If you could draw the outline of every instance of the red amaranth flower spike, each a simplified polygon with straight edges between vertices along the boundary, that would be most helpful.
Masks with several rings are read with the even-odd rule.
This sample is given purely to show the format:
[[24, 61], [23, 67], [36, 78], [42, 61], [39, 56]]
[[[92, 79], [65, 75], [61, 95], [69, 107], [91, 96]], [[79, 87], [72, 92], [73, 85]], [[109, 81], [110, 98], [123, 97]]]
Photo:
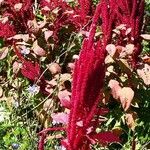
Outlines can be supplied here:
[[38, 150], [44, 150], [45, 137], [47, 135], [43, 134], [38, 138], [40, 138], [39, 141], [38, 146]]
[[3, 17], [8, 17], [9, 19], [9, 23], [10, 21], [13, 27], [14, 25], [14, 31], [17, 33], [23, 33], [28, 32], [28, 28], [27, 24], [28, 20], [33, 20], [34, 18], [33, 9], [32, 4], [33, 6], [33, 1], [31, 0], [23, 0], [25, 1], [19, 0], [6, 0], [4, 3], [4, 7], [6, 8], [3, 12], [2, 18]]
[[67, 5], [65, 4], [67, 3], [62, 0], [41, 0], [40, 3], [41, 7], [48, 7], [52, 10], [60, 6], [63, 6], [63, 4]]
[[91, 134], [91, 138], [95, 140], [99, 140], [97, 141], [99, 142], [104, 146], [105, 146], [111, 143], [121, 142], [118, 136], [112, 132], [108, 131], [104, 131], [106, 132], [102, 132], [92, 135]]
[[9, 24], [8, 22], [4, 23], [0, 22], [0, 38], [5, 38], [6, 39], [15, 35], [16, 34], [14, 26]]
[[23, 62], [21, 70], [21, 72], [23, 75], [25, 77], [29, 79], [34, 81], [38, 79], [40, 75], [40, 67], [38, 63], [37, 62], [33, 64], [31, 61], [26, 61], [24, 62]]
[[[103, 81], [105, 72], [104, 68], [105, 50], [102, 48], [104, 47], [99, 40], [99, 42], [94, 42], [94, 38], [97, 24], [99, 17], [100, 12], [98, 11], [101, 11], [101, 4], [99, 4], [96, 9], [95, 14], [93, 18], [93, 22], [91, 26], [90, 34], [89, 35], [89, 39], [84, 40], [79, 59], [76, 63], [74, 72], [73, 83], [72, 95], [71, 102], [71, 106], [70, 118], [68, 128], [68, 144], [69, 150], [84, 149], [86, 144], [86, 149], [90, 149], [89, 144], [90, 144], [89, 139], [85, 136], [87, 136], [87, 130], [90, 126], [91, 125], [91, 121], [96, 114], [97, 116], [97, 107], [101, 99], [102, 99], [101, 90], [103, 86]], [[77, 125], [78, 121], [84, 122], [83, 123], [82, 127], [81, 127]], [[108, 18], [104, 19], [108, 22], [109, 22]], [[107, 37], [107, 29], [105, 33]], [[96, 125], [93, 130], [93, 132], [96, 128]]]
[[30, 61], [25, 60], [25, 59], [21, 54], [17, 48], [15, 44], [14, 45], [15, 52], [18, 57], [22, 62], [22, 65], [21, 72], [23, 75], [25, 77], [29, 79], [34, 81], [38, 79], [39, 78], [41, 73], [40, 70], [40, 65], [36, 62], [37, 63], [33, 63]]
[[[118, 2], [115, 0], [109, 0], [110, 6], [110, 10], [111, 8], [114, 12], [115, 18], [116, 18], [114, 24], [116, 26], [123, 24], [128, 28], [131, 28], [131, 34], [127, 35], [129, 36], [125, 35], [122, 31], [121, 34], [119, 36], [120, 40], [115, 43], [123, 44], [121, 45], [123, 46], [129, 43], [134, 44], [135, 48], [133, 53], [132, 56], [132, 64], [133, 68], [135, 68], [138, 61], [138, 57], [142, 50], [141, 40], [140, 36], [142, 28], [143, 22], [144, 11], [144, 7], [145, 3], [144, 0], [119, 0]], [[122, 40], [126, 37], [127, 39], [127, 41], [126, 42]]]
[[30, 61], [27, 61], [21, 54], [17, 48], [15, 42], [14, 45], [14, 49], [16, 54], [21, 61], [22, 63], [21, 72], [23, 76], [31, 80], [32, 81], [38, 81], [38, 85], [40, 86], [40, 91], [44, 94], [49, 95], [49, 93], [45, 90], [46, 84], [46, 83], [45, 79], [43, 75], [41, 77], [41, 70], [40, 65], [36, 62], [34, 63]]
[[90, 12], [91, 8], [92, 1], [90, 0], [78, 0], [80, 7], [80, 14], [81, 20], [85, 21], [85, 19]]

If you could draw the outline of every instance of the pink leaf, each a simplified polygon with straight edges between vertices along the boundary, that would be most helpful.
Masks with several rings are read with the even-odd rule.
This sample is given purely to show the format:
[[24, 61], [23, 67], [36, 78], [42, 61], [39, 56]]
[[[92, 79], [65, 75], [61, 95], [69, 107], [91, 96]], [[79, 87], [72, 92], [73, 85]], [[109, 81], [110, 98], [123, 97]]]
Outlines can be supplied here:
[[110, 64], [114, 62], [113, 58], [109, 55], [107, 56], [106, 56], [105, 60], [105, 64]]
[[14, 9], [17, 11], [20, 11], [21, 7], [22, 9], [23, 3], [18, 3], [14, 5]]
[[[13, 36], [12, 39], [21, 40], [22, 40], [26, 42], [29, 40], [29, 34], [17, 34]], [[11, 39], [10, 37], [9, 39]]]
[[13, 73], [17, 74], [21, 68], [22, 66], [22, 64], [16, 61], [13, 63]]
[[71, 103], [70, 102], [70, 97], [71, 93], [66, 90], [62, 91], [61, 90], [58, 94], [58, 98], [60, 99], [61, 105], [67, 108], [70, 108]]
[[125, 115], [126, 122], [129, 128], [131, 128], [133, 131], [135, 129], [136, 125], [137, 114], [134, 112], [130, 112]]
[[68, 67], [67, 65], [69, 72], [73, 72], [73, 71], [75, 67], [75, 63], [68, 63]]
[[51, 73], [51, 74], [55, 75], [56, 74], [61, 73], [61, 68], [59, 64], [57, 63], [52, 63], [46, 66], [48, 67], [48, 68]]
[[150, 40], [150, 34], [141, 34], [141, 37], [145, 40]]
[[114, 99], [118, 99], [120, 95], [119, 94], [119, 93], [121, 89], [121, 88], [118, 81], [114, 80], [110, 80], [108, 86], [111, 88], [111, 92]]
[[131, 34], [132, 28], [128, 28], [125, 33], [125, 35], [128, 35], [130, 32]]
[[134, 91], [129, 87], [125, 87], [121, 89], [119, 95], [121, 96], [119, 96], [122, 106], [123, 107], [125, 111], [130, 107], [132, 100], [134, 96]]
[[116, 48], [114, 44], [108, 44], [106, 47], [106, 49], [109, 54], [109, 55], [113, 57], [114, 56], [116, 52]]
[[2, 47], [4, 48], [0, 49], [0, 60], [4, 59], [7, 55], [8, 53], [8, 48], [6, 47]]
[[68, 122], [68, 114], [61, 112], [63, 113], [55, 113], [51, 114], [51, 116], [53, 120], [53, 122], [58, 123], [67, 124]]
[[37, 40], [33, 43], [33, 51], [36, 55], [41, 56], [45, 56], [46, 54], [45, 50], [39, 46]]
[[120, 99], [122, 106], [125, 111], [130, 107], [132, 100], [134, 96], [134, 91], [129, 87], [127, 87], [121, 88], [118, 81], [114, 80], [110, 80], [109, 85], [107, 85], [111, 88], [111, 92], [114, 99]]
[[51, 37], [53, 35], [53, 31], [47, 30], [49, 31], [45, 31], [44, 33], [45, 39], [47, 42], [50, 36]]
[[134, 45], [132, 44], [127, 44], [126, 47], [126, 51], [128, 55], [131, 55], [133, 53], [134, 49]]

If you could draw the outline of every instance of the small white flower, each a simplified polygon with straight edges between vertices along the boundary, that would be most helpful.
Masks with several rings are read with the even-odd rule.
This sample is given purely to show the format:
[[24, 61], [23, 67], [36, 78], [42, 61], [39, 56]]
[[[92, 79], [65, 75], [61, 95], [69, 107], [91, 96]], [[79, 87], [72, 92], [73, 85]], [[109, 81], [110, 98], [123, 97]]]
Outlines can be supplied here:
[[27, 89], [30, 94], [37, 94], [39, 92], [40, 88], [40, 87], [34, 84], [34, 85], [28, 87], [28, 89]]
[[55, 125], [59, 122], [56, 122], [54, 119], [52, 122], [53, 125]]
[[21, 54], [26, 55], [30, 53], [30, 49], [24, 46], [22, 46], [21, 49]]
[[73, 55], [73, 59], [76, 60], [80, 59], [79, 58], [79, 55]]
[[55, 146], [55, 148], [54, 146], [55, 150], [65, 150], [67, 149], [63, 146]]

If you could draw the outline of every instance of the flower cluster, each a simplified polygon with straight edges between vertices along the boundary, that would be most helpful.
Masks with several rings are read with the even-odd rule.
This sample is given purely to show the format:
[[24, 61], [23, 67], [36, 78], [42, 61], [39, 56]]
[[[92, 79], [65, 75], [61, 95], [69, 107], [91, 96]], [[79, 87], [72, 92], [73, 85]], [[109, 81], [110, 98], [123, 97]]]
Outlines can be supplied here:
[[[1, 7], [2, 9], [1, 14], [2, 12], [2, 17], [3, 21], [1, 23], [1, 27], [3, 27], [4, 25], [5, 28], [2, 33], [4, 34], [0, 34], [0, 37], [8, 38], [8, 37], [12, 36], [16, 33], [24, 33], [28, 31], [28, 29], [27, 24], [28, 20], [32, 20], [34, 18], [33, 9], [32, 7], [33, 3], [31, 0], [23, 1], [17, 0], [5, 0]], [[12, 33], [7, 35], [8, 31], [10, 33]], [[4, 36], [5, 32], [7, 34]], [[7, 28], [5, 27], [7, 24]]]

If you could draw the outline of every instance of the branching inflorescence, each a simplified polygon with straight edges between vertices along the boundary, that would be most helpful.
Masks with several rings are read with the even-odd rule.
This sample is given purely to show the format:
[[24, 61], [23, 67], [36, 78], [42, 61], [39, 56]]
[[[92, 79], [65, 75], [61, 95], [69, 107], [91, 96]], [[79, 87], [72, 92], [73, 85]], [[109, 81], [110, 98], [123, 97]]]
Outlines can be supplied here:
[[[123, 46], [130, 43], [130, 44], [134, 44], [135, 47], [132, 56], [132, 66], [135, 68], [138, 60], [138, 57], [142, 50], [140, 34], [141, 34], [142, 26], [143, 22], [144, 8], [144, 4], [145, 6], [144, 0], [110, 0], [110, 9], [114, 10], [114, 13], [116, 17], [115, 22], [115, 26], [123, 24], [128, 29], [129, 33], [126, 32], [126, 33], [122, 30], [121, 34], [119, 36], [117, 43], [118, 44]], [[126, 41], [122, 40], [126, 37]]]
[[[94, 15], [93, 18], [90, 31], [89, 37], [90, 38], [84, 39], [80, 55], [79, 60], [77, 60], [73, 78], [73, 86], [72, 90], [71, 109], [68, 128], [67, 131], [68, 144], [67, 147], [69, 150], [82, 149], [90, 149], [90, 145], [91, 143], [90, 139], [90, 135], [95, 134], [96, 134], [96, 129], [99, 124], [99, 120], [98, 118], [100, 114], [99, 113], [99, 104], [102, 99], [102, 90], [105, 73], [104, 61], [105, 57], [105, 47], [108, 43], [110, 36], [110, 31], [112, 30], [104, 25], [107, 24], [111, 27], [113, 19], [109, 19], [109, 17], [111, 12], [107, 6], [107, 3], [103, 2], [98, 5]], [[95, 41], [95, 36], [97, 24], [100, 18], [101, 11], [106, 11], [102, 13], [102, 26], [104, 35], [102, 39], [97, 39], [99, 40]], [[101, 9], [102, 6], [106, 6], [104, 9]], [[91, 130], [90, 132], [87, 130]], [[81, 123], [81, 125], [78, 124]]]
[[[18, 1], [14, 0], [6, 0], [2, 6], [5, 9], [3, 10], [2, 11], [3, 19], [5, 16], [5, 21], [3, 21], [3, 24], [8, 26], [9, 24], [9, 27], [12, 31], [10, 35], [4, 37], [9, 37], [13, 35], [15, 34], [13, 33], [24, 33], [28, 31], [28, 29], [27, 24], [28, 20], [32, 20], [34, 18], [33, 9], [33, 2], [30, 0], [25, 1], [17, 0]], [[5, 32], [8, 30], [3, 30], [3, 32]], [[0, 34], [0, 38], [2, 35], [3, 34]], [[2, 27], [2, 24], [1, 25]]]
[[[101, 89], [102, 90], [105, 73], [104, 61], [106, 53], [105, 50], [106, 45], [112, 42], [112, 30], [119, 25], [124, 24], [127, 28], [131, 28], [131, 33], [128, 38], [127, 42], [135, 44], [135, 49], [133, 53], [133, 62], [135, 66], [137, 58], [141, 51], [141, 42], [139, 38], [142, 26], [141, 22], [142, 22], [144, 10], [144, 1], [142, 0], [141, 1], [133, 0], [132, 2], [127, 0], [125, 1], [122, 0], [118, 1], [113, 0], [107, 1], [103, 0], [100, 4], [98, 4], [94, 15], [92, 21], [89, 37], [88, 39], [84, 39], [80, 55], [79, 60], [77, 60], [76, 65], [74, 72], [72, 94], [71, 105], [71, 109], [68, 128], [67, 129], [67, 138], [68, 142], [67, 147], [69, 150], [84, 149], [90, 149], [91, 140], [90, 135], [92, 134], [96, 134], [96, 129], [99, 121], [96, 119], [99, 115], [98, 110], [99, 110], [98, 105], [102, 99]], [[102, 29], [103, 35], [101, 39], [95, 40], [95, 33], [97, 28], [97, 24], [100, 18], [101, 16], [102, 22]], [[122, 46], [124, 41], [119, 41]], [[92, 129], [89, 134], [88, 129]], [[119, 142], [119, 139], [113, 139]], [[122, 34], [121, 36], [126, 36]], [[81, 125], [79, 126], [79, 122]]]

